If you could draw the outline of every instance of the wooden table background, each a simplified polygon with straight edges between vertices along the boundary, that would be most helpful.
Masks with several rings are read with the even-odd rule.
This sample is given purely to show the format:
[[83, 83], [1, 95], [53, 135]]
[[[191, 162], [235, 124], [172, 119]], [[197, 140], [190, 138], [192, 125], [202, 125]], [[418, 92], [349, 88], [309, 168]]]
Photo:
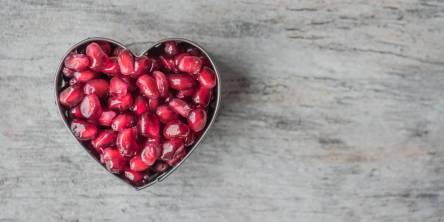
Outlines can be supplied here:
[[[14, 1], [0, 0], [0, 222], [23, 221], [250, 221], [444, 221], [444, 97], [444, 2], [437, 0], [385, 0], [217, 1], [200, 1], [170, 0], [166, 1], [94, 0], [62, 1]], [[137, 53], [163, 37], [185, 37], [199, 42], [215, 57], [223, 78], [222, 109], [214, 126], [205, 141], [184, 165], [164, 182], [138, 192], [124, 185], [108, 174], [80, 148], [64, 127], [54, 107], [53, 88], [53, 74], [63, 54], [74, 43], [91, 36], [106, 36], [128, 44]]]

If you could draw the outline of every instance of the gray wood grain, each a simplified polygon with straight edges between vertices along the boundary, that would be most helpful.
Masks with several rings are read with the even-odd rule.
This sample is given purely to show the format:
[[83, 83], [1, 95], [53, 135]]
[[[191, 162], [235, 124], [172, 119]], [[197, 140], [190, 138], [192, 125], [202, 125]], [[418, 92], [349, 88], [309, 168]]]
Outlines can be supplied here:
[[[378, 1], [356, 0], [240, 1], [110, 1], [102, 0], [56, 1], [3, 1], [0, 5], [0, 167], [0, 221], [306, 221], [444, 221], [444, 101], [443, 97], [444, 79], [444, 2], [437, 0], [392, 0]], [[185, 37], [200, 43], [213, 54], [220, 68], [223, 80], [223, 105], [216, 123], [205, 141], [184, 165], [165, 181], [138, 193], [110, 176], [85, 153], [70, 136], [57, 115], [52, 93], [53, 73], [61, 57], [72, 44], [90, 36], [106, 36], [128, 44], [135, 52], [140, 52], [156, 40], [166, 37]]]

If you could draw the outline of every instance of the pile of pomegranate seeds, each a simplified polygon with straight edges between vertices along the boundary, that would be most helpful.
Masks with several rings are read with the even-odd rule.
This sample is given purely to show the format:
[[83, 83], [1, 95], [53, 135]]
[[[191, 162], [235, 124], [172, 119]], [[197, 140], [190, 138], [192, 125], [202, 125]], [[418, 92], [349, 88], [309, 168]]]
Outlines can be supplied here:
[[92, 42], [74, 51], [66, 57], [62, 73], [64, 77], [64, 86], [59, 93], [59, 101], [66, 110], [65, 114], [70, 124], [71, 129], [75, 136], [86, 144], [108, 170], [125, 178], [132, 184], [143, 185], [176, 164], [185, 157], [190, 148], [201, 135], [207, 123], [208, 112], [214, 112], [210, 108], [217, 79], [209, 59], [197, 48], [185, 42], [169, 41], [153, 48], [144, 56], [134, 57], [130, 51], [106, 42]]

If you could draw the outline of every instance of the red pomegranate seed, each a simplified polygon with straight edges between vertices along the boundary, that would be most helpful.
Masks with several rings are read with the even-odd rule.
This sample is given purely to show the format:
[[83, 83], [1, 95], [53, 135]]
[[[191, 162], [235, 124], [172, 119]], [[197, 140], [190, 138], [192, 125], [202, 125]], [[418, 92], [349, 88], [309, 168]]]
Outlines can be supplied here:
[[104, 110], [98, 120], [98, 123], [103, 126], [111, 126], [112, 123], [114, 119], [117, 115], [117, 113], [111, 110]]
[[180, 152], [176, 152], [174, 155], [174, 156], [171, 160], [167, 160], [166, 163], [171, 166], [173, 166], [177, 164], [179, 162], [185, 157], [187, 153], [185, 149], [181, 150]]
[[164, 50], [165, 54], [171, 57], [177, 54], [178, 50], [177, 47], [177, 43], [174, 41], [167, 41], [169, 42], [165, 42], [164, 46]]
[[82, 71], [76, 72], [73, 74], [75, 79], [79, 82], [86, 82], [97, 77], [97, 73], [91, 70], [86, 70]]
[[59, 99], [60, 103], [64, 106], [71, 107], [78, 105], [82, 100], [84, 96], [84, 94], [83, 89], [81, 85], [72, 85], [74, 86], [70, 86], [61, 91], [61, 92], [59, 95]]
[[101, 106], [100, 101], [97, 95], [93, 94], [92, 94], [84, 97], [80, 105], [80, 107], [81, 113], [83, 117], [92, 120], [97, 120], [101, 115], [103, 111]]
[[64, 76], [69, 78], [73, 77], [73, 75], [75, 71], [75, 70], [70, 69], [66, 67], [65, 66], [62, 70], [62, 72]]
[[94, 139], [97, 133], [97, 128], [94, 124], [81, 120], [77, 119], [73, 119], [70, 126], [71, 130], [76, 137], [80, 140], [89, 140]]
[[96, 42], [98, 43], [105, 54], [109, 55], [111, 52], [111, 46], [109, 42], [102, 41], [98, 41], [100, 42]]
[[189, 97], [193, 95], [195, 90], [193, 89], [195, 88], [189, 88], [187, 89], [181, 90], [180, 89], [176, 95], [176, 97], [180, 99], [185, 99], [183, 98]]
[[140, 156], [133, 156], [135, 157], [131, 158], [129, 165], [131, 170], [138, 172], [146, 170], [149, 166], [144, 162]]
[[89, 58], [91, 62], [90, 66], [89, 67], [93, 70], [97, 71], [101, 71], [109, 61], [109, 59], [108, 55], [104, 52], [100, 46], [100, 45], [95, 42], [91, 42], [86, 48], [86, 54]]
[[143, 113], [148, 111], [148, 104], [146, 100], [143, 96], [137, 96], [132, 107], [129, 109], [132, 111], [138, 116], [142, 115]]
[[142, 75], [137, 79], [137, 80], [136, 84], [140, 90], [146, 97], [156, 99], [159, 97], [159, 93], [158, 91], [156, 82], [154, 78], [146, 74]]
[[127, 128], [133, 127], [136, 123], [135, 117], [128, 113], [123, 113], [114, 118], [113, 123], [112, 121], [111, 128], [115, 131], [120, 131]]
[[213, 70], [207, 67], [205, 67], [199, 72], [197, 80], [199, 81], [200, 85], [206, 88], [211, 88], [215, 87], [216, 83], [216, 76]]
[[89, 68], [90, 62], [89, 57], [83, 54], [69, 54], [66, 58], [64, 62], [65, 67], [76, 71], [83, 71], [87, 69]]
[[169, 165], [167, 163], [163, 162], [157, 162], [153, 167], [153, 168], [155, 172], [160, 173], [165, 172], [169, 167]]
[[98, 151], [101, 148], [103, 148], [114, 145], [116, 140], [116, 133], [111, 130], [104, 130], [100, 132], [95, 139], [91, 141], [92, 146]]
[[153, 165], [155, 162], [160, 156], [162, 152], [162, 149], [159, 143], [154, 141], [152, 142], [149, 141], [145, 143], [145, 144], [141, 154], [141, 160], [146, 164], [149, 166]]
[[121, 51], [118, 56], [118, 61], [120, 69], [121, 74], [124, 75], [129, 75], [134, 74], [135, 69], [134, 68], [134, 58], [132, 54], [129, 50], [125, 49]]
[[111, 172], [114, 173], [120, 173], [124, 170], [126, 163], [125, 159], [124, 158], [119, 152], [117, 149], [109, 148], [105, 148], [103, 151], [103, 160], [107, 169]]
[[110, 76], [114, 76], [120, 74], [120, 68], [116, 57], [111, 57], [107, 63], [106, 63], [101, 71], [106, 74]]
[[156, 110], [159, 104], [159, 100], [157, 99], [148, 99], [149, 109], [153, 112]]
[[129, 109], [131, 106], [133, 102], [133, 98], [131, 94], [127, 94], [127, 95], [119, 97], [109, 97], [108, 103], [108, 107], [111, 109], [116, 110], [121, 112]]
[[95, 94], [99, 97], [101, 97], [107, 94], [108, 92], [109, 86], [108, 81], [107, 81], [103, 79], [92, 79], [85, 84], [83, 90], [84, 88], [84, 93], [88, 95], [91, 94]]
[[165, 56], [159, 56], [160, 63], [161, 63], [164, 68], [175, 73], [177, 73], [179, 71], [176, 66], [175, 64], [175, 60], [173, 58], [169, 58]]
[[74, 107], [72, 107], [69, 111], [69, 116], [72, 118], [83, 118], [83, 116], [81, 114], [80, 110], [80, 106], [78, 105]]
[[148, 69], [151, 68], [152, 62], [153, 61], [146, 56], [142, 56], [138, 58], [137, 58], [134, 65], [134, 73], [131, 74], [131, 77], [136, 78], [145, 73], [147, 73]]
[[212, 89], [209, 89], [201, 86], [199, 87], [198, 87], [194, 94], [192, 98], [193, 102], [200, 105], [204, 107], [207, 107], [209, 104], [211, 100], [212, 96]]
[[154, 71], [153, 74], [154, 79], [155, 79], [160, 96], [165, 98], [166, 97], [168, 96], [169, 85], [169, 81], [165, 74], [163, 72], [159, 71]]
[[188, 125], [194, 132], [198, 132], [204, 129], [205, 126], [207, 121], [207, 112], [203, 109], [198, 108], [191, 111], [187, 119]]
[[196, 139], [196, 134], [194, 132], [190, 132], [188, 136], [184, 139], [184, 144], [187, 148], [188, 147], [194, 144]]
[[190, 127], [179, 120], [173, 120], [165, 124], [164, 128], [163, 133], [164, 138], [168, 139], [177, 138], [185, 138], [189, 135], [190, 131]]
[[156, 115], [160, 118], [159, 119], [162, 123], [166, 123], [172, 120], [178, 119], [178, 114], [168, 106], [166, 105], [162, 105], [158, 107], [157, 107], [156, 111]]
[[200, 58], [195, 56], [183, 56], [178, 62], [178, 66], [177, 66], [180, 71], [192, 74], [197, 74], [200, 70], [202, 66], [202, 62]]
[[124, 176], [130, 181], [134, 183], [138, 183], [142, 181], [144, 178], [143, 174], [139, 172], [138, 172], [130, 169], [126, 169], [124, 172]]
[[163, 150], [160, 159], [166, 161], [173, 159], [176, 152], [180, 152], [184, 149], [184, 145], [182, 139], [177, 138], [173, 138], [164, 142], [162, 145]]
[[124, 49], [125, 48], [117, 47], [113, 50], [112, 56], [117, 57], [118, 57], [118, 56]]
[[123, 156], [131, 157], [137, 154], [140, 150], [140, 146], [137, 142], [137, 138], [136, 131], [131, 128], [127, 128], [119, 132], [117, 137], [116, 144], [118, 149]]
[[179, 53], [181, 54], [177, 54], [174, 59], [174, 65], [177, 67], [179, 65], [179, 61], [185, 56], [190, 56], [190, 54], [186, 53]]
[[205, 55], [202, 55], [198, 57], [200, 58], [202, 62], [202, 66], [212, 67], [212, 65], [210, 61]]
[[191, 110], [192, 109], [190, 105], [184, 101], [180, 99], [174, 98], [169, 101], [169, 106], [176, 112], [182, 116], [186, 118], [187, 116], [188, 118], [189, 113]]
[[194, 87], [195, 85], [195, 81], [193, 77], [187, 74], [171, 74], [168, 76], [169, 80], [169, 86], [174, 89], [178, 90], [182, 90]]
[[134, 92], [138, 90], [138, 88], [136, 84], [136, 79], [132, 78], [131, 78], [128, 76], [123, 76], [120, 78], [128, 84], [128, 91], [130, 92]]
[[148, 73], [152, 73], [152, 72], [160, 69], [161, 63], [158, 59], [154, 57], [148, 56], [148, 57], [151, 61], [151, 67], [148, 68]]
[[146, 137], [152, 137], [156, 138], [160, 136], [160, 123], [158, 117], [150, 113], [146, 112], [147, 113], [142, 114], [140, 118], [139, 117], [138, 127], [140, 134]]
[[112, 96], [121, 97], [127, 95], [129, 84], [121, 78], [117, 77], [114, 77], [110, 80], [109, 91]]

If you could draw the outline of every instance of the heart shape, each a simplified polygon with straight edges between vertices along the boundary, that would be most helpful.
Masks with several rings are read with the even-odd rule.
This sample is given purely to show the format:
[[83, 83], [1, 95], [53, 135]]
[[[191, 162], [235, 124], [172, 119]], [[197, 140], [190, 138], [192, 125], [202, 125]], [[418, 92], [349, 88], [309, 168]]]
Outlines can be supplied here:
[[[97, 162], [114, 175], [138, 190], [145, 188], [163, 180], [182, 164], [203, 140], [214, 121], [220, 105], [220, 77], [214, 62], [204, 49], [192, 41], [180, 38], [162, 39], [138, 56], [134, 56], [123, 44], [110, 39], [97, 37], [83, 40], [71, 47], [64, 56], [55, 74], [54, 87], [57, 107], [66, 127], [82, 146]], [[131, 89], [130, 81], [138, 83]], [[118, 149], [107, 147], [115, 144]], [[101, 107], [107, 106], [110, 110], [105, 110]], [[117, 57], [111, 58], [113, 52]], [[108, 102], [104, 99], [109, 95]], [[163, 138], [161, 133], [163, 127]]]

